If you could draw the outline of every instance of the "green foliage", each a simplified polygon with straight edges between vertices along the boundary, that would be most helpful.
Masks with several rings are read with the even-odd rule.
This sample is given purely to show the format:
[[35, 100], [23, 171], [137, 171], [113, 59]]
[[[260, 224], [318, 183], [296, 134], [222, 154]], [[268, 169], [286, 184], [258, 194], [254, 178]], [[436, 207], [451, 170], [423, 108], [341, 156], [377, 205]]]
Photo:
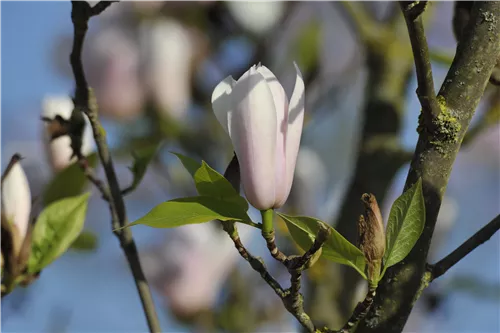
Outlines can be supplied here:
[[355, 246], [348, 241], [332, 227], [322, 221], [315, 218], [298, 216], [299, 217], [289, 216], [281, 213], [277, 213], [285, 222], [293, 239], [303, 250], [307, 251], [312, 245], [319, 230], [321, 224], [331, 230], [331, 234], [323, 246], [322, 251], [322, 257], [334, 262], [350, 266], [358, 271], [362, 277], [366, 279], [365, 268], [366, 265], [363, 253]]
[[199, 195], [213, 197], [238, 205], [246, 211], [248, 210], [248, 202], [242, 197], [239, 194], [225, 177], [216, 171], [203, 161], [201, 164], [190, 158], [179, 154], [175, 154], [180, 160], [192, 176]]
[[158, 150], [160, 145], [150, 146], [143, 148], [132, 153], [133, 158], [134, 160], [133, 165], [129, 168], [133, 174], [133, 182], [129, 188], [129, 192], [135, 190], [142, 180], [145, 174], [150, 163], [154, 157]]
[[33, 229], [31, 254], [28, 261], [28, 271], [33, 274], [40, 271], [52, 262], [66, 251], [79, 235], [83, 228], [90, 193], [86, 193], [81, 195], [62, 199], [52, 203], [41, 212]]
[[97, 234], [93, 232], [89, 231], [82, 231], [80, 234], [73, 243], [72, 243], [70, 248], [73, 250], [80, 251], [91, 251], [96, 250], [99, 244], [99, 239]]
[[246, 212], [236, 205], [228, 203], [229, 202], [214, 197], [202, 196], [190, 197], [171, 200], [158, 205], [144, 216], [136, 221], [127, 225], [127, 227], [140, 224], [158, 228], [172, 228], [190, 224], [205, 223], [217, 219], [224, 221], [234, 221], [251, 223], [251, 221]]
[[[68, 197], [76, 196], [81, 194], [88, 180], [77, 163], [73, 163], [56, 174], [50, 182], [45, 188], [43, 198], [44, 205], [46, 206], [58, 200]], [[98, 161], [97, 153], [94, 153], [86, 157], [90, 167], [95, 168]]]
[[191, 175], [194, 179], [194, 176], [197, 170], [201, 167], [201, 163], [200, 163], [193, 159], [184, 155], [172, 152], [176, 157], [178, 157], [181, 162], [186, 169]]
[[201, 164], [190, 158], [180, 154], [174, 153], [192, 176], [194, 180], [197, 190], [200, 196], [175, 199], [159, 204], [144, 216], [126, 226], [127, 227], [140, 224], [158, 228], [172, 228], [189, 224], [205, 223], [217, 219], [223, 221], [235, 221], [243, 223], [252, 224], [251, 220], [247, 214], [248, 204], [245, 199], [241, 197], [225, 177], [213, 169], [203, 161]]
[[381, 276], [382, 277], [388, 267], [392, 266], [404, 259], [409, 253], [414, 246], [423, 231], [425, 223], [425, 204], [422, 189], [422, 183], [420, 178], [416, 183], [398, 198], [392, 205], [386, 230], [386, 251], [384, 257], [384, 270]]

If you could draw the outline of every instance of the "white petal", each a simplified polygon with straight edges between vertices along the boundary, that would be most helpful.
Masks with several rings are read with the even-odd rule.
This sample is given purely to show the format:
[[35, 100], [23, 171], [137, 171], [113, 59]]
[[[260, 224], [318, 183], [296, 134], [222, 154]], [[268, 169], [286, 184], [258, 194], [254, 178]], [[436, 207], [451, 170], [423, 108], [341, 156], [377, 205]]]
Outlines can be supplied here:
[[236, 82], [232, 77], [233, 76], [228, 76], [217, 85], [214, 89], [211, 100], [214, 113], [217, 119], [227, 133], [230, 135], [230, 121], [233, 109], [234, 108], [231, 95], [233, 89]]
[[289, 194], [292, 185], [296, 162], [299, 149], [303, 125], [304, 116], [305, 94], [305, 85], [300, 70], [294, 62], [294, 64], [296, 71], [296, 80], [294, 89], [290, 101], [288, 119], [288, 125], [286, 141], [286, 183], [287, 185], [285, 195], [281, 200], [279, 204], [276, 208], [284, 204]]
[[55, 172], [58, 172], [64, 169], [76, 160], [76, 156], [72, 158], [73, 151], [71, 147], [71, 140], [68, 135], [64, 135], [55, 139], [50, 142], [49, 147], [50, 162]]
[[22, 240], [26, 234], [28, 228], [31, 210], [31, 193], [26, 175], [19, 162], [16, 162], [9, 171], [4, 180], [2, 186], [2, 208], [7, 219], [13, 223], [17, 228]]
[[275, 179], [276, 197], [279, 201], [284, 196], [287, 188], [286, 183], [286, 157], [285, 150], [287, 130], [288, 114], [288, 99], [283, 87], [274, 74], [265, 66], [259, 66], [257, 69], [264, 77], [272, 93], [277, 117], [277, 133], [275, 159], [276, 160], [275, 171]]
[[276, 114], [273, 97], [265, 78], [253, 67], [239, 79], [234, 87], [232, 95], [235, 107], [230, 125], [232, 142], [240, 164], [242, 183], [248, 201], [257, 209], [268, 209], [272, 207], [275, 201], [275, 170], [276, 128]]
[[[73, 152], [71, 146], [71, 140], [68, 135], [61, 136], [52, 140], [48, 130], [49, 126], [46, 122], [44, 126], [46, 130], [44, 136], [45, 145], [53, 170], [57, 172], [60, 171], [76, 161], [76, 157], [71, 158]], [[50, 96], [44, 98], [42, 104], [42, 116], [52, 119], [59, 115], [64, 119], [69, 120], [73, 111], [74, 105], [72, 99], [66, 96]], [[93, 152], [95, 147], [90, 122], [86, 116], [85, 119], [86, 125], [82, 137], [82, 142], [81, 151], [84, 156], [88, 156]]]
[[67, 95], [62, 97], [47, 97], [43, 100], [42, 105], [42, 116], [49, 118], [54, 118], [58, 115], [64, 119], [69, 120], [74, 107], [73, 101]]
[[231, 14], [238, 23], [245, 29], [253, 33], [261, 35], [269, 31], [280, 19], [283, 15], [286, 7], [285, 2], [277, 1], [255, 1], [251, 2], [243, 1], [228, 1], [227, 6]]

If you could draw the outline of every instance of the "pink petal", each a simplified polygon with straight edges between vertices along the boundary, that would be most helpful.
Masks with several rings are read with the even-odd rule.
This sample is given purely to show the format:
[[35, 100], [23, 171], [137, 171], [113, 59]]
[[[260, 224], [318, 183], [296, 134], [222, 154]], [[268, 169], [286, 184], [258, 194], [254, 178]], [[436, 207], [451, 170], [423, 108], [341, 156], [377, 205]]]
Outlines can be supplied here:
[[240, 166], [243, 186], [248, 201], [257, 209], [268, 209], [273, 207], [275, 200], [275, 161], [277, 121], [273, 95], [264, 77], [254, 66], [247, 71], [237, 82], [233, 89], [232, 96], [235, 107], [230, 125], [230, 133]]
[[303, 125], [304, 116], [305, 94], [305, 85], [300, 70], [295, 62], [294, 64], [296, 71], [296, 80], [294, 89], [290, 101], [288, 117], [288, 126], [286, 140], [286, 187], [285, 194], [275, 208], [282, 206], [286, 202], [292, 186], [296, 162], [299, 149]]
[[217, 119], [227, 133], [230, 134], [230, 125], [229, 127], [232, 112], [234, 108], [233, 102], [231, 94], [234, 86], [237, 82], [231, 77], [233, 76], [228, 76], [217, 85], [214, 89], [211, 99], [212, 107], [215, 115]]
[[261, 66], [256, 69], [264, 76], [273, 96], [273, 97], [277, 120], [277, 129], [276, 150], [275, 159], [276, 163], [275, 168], [275, 180], [276, 202], [281, 201], [286, 194], [286, 158], [285, 151], [288, 116], [288, 99], [283, 87], [274, 74], [265, 66]]

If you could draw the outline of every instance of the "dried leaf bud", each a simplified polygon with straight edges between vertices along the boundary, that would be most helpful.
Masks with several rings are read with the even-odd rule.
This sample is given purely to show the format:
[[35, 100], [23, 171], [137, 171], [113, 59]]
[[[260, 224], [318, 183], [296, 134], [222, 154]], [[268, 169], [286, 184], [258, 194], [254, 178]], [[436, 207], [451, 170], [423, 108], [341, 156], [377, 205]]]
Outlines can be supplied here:
[[367, 262], [368, 274], [369, 280], [374, 281], [378, 280], [383, 257], [385, 252], [385, 246], [386, 246], [384, 225], [379, 206], [374, 195], [372, 194], [363, 194], [362, 201], [365, 207], [365, 211], [363, 215], [360, 216], [358, 224], [358, 240], [359, 246], [365, 256]]

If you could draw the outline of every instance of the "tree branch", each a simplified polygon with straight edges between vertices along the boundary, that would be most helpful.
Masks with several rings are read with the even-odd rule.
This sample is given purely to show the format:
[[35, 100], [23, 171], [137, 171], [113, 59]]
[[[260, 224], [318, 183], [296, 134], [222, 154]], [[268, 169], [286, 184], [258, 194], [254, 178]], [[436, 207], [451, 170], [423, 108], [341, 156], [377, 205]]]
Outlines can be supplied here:
[[384, 333], [401, 332], [422, 289], [422, 280], [426, 274], [426, 259], [441, 204], [452, 168], [466, 131], [483, 94], [500, 52], [500, 2], [474, 2], [470, 20], [465, 29], [457, 47], [456, 55], [440, 90], [438, 97], [440, 104], [440, 113], [433, 128], [419, 128], [420, 135], [405, 185], [405, 191], [421, 177], [426, 208], [425, 226], [421, 236], [408, 256], [401, 262], [389, 268], [379, 285], [374, 303], [367, 317], [357, 328], [357, 332]]
[[223, 225], [226, 232], [227, 232], [241, 256], [246, 260], [255, 271], [259, 273], [264, 280], [274, 291], [282, 300], [285, 297], [286, 293], [279, 283], [272, 276], [267, 270], [264, 263], [262, 259], [251, 255], [242, 243], [237, 230], [235, 226], [234, 229], [225, 227], [228, 225]]
[[110, 200], [110, 196], [108, 188], [104, 185], [101, 179], [96, 175], [94, 171], [89, 164], [87, 159], [83, 155], [79, 154], [78, 155], [78, 161], [80, 168], [88, 180], [93, 183], [96, 188], [98, 189], [102, 196], [104, 200], [109, 202]]
[[[92, 8], [86, 1], [72, 1], [72, 9], [71, 16], [74, 27], [74, 38], [70, 61], [74, 76], [76, 86], [74, 102], [76, 109], [86, 114], [90, 121], [98, 151], [106, 176], [109, 188], [109, 203], [112, 219], [112, 227], [118, 239], [128, 261], [139, 294], [150, 332], [161, 332], [149, 286], [142, 270], [137, 249], [130, 230], [126, 228], [119, 229], [127, 224], [126, 210], [105, 136], [105, 132], [100, 123], [98, 117], [97, 104], [92, 92], [88, 86], [85, 76], [81, 57], [83, 45], [90, 17], [97, 15], [107, 8], [112, 2], [102, 1]], [[98, 186], [102, 192], [103, 187]]]
[[[396, 173], [414, 155], [405, 153], [401, 144], [400, 133], [405, 112], [405, 100], [410, 82], [413, 66], [412, 51], [404, 47], [408, 39], [402, 15], [398, 15], [385, 24], [369, 16], [370, 21], [375, 21], [377, 25], [384, 26], [377, 33], [363, 24], [366, 11], [358, 2], [344, 2], [352, 28], [362, 42], [361, 51], [366, 54], [366, 66], [367, 76], [363, 109], [361, 113], [362, 123], [362, 131], [353, 172], [341, 204], [340, 212], [332, 223], [345, 238], [354, 243], [357, 237], [356, 221], [359, 217], [359, 198], [364, 193], [373, 193], [382, 203]], [[347, 266], [329, 265], [325, 273], [311, 281], [308, 287], [310, 297], [306, 301], [308, 310], [322, 326], [341, 327], [352, 313], [354, 292], [361, 279], [359, 273]], [[363, 36], [364, 32], [373, 33], [373, 37]], [[374, 37], [372, 43], [368, 40]], [[336, 282], [332, 283], [333, 278]]]
[[[284, 290], [281, 286], [271, 275], [267, 270], [262, 259], [251, 255], [242, 243], [234, 222], [226, 221], [221, 221], [224, 230], [230, 237], [239, 253], [251, 266], [254, 270], [258, 272], [267, 284], [271, 287], [281, 300], [286, 308], [299, 322], [308, 332], [314, 333], [316, 328], [309, 315], [304, 311], [303, 302], [303, 298], [300, 293], [302, 272], [310, 266], [312, 259], [322, 247], [330, 235], [331, 230], [324, 227], [321, 227], [311, 248], [301, 256], [292, 256], [288, 257], [280, 252], [283, 258], [278, 259], [274, 254], [274, 257], [284, 264], [291, 276], [290, 280], [291, 284], [290, 288]], [[240, 189], [240, 174], [238, 161], [236, 155], [234, 155], [223, 176], [232, 184], [238, 193]], [[273, 251], [269, 248], [272, 255]], [[275, 246], [273, 239], [272, 243]]]
[[452, 267], [476, 248], [490, 239], [500, 228], [500, 215], [497, 215], [496, 217], [472, 236], [455, 250], [444, 258], [433, 265], [429, 265], [428, 269], [431, 273], [431, 281], [438, 278], [448, 271]]
[[424, 112], [431, 116], [429, 118], [431, 124], [433, 119], [437, 118], [440, 112], [439, 105], [435, 94], [432, 70], [430, 60], [428, 46], [421, 16], [428, 1], [402, 1], [400, 4], [406, 23], [413, 53], [418, 85], [416, 92]]

